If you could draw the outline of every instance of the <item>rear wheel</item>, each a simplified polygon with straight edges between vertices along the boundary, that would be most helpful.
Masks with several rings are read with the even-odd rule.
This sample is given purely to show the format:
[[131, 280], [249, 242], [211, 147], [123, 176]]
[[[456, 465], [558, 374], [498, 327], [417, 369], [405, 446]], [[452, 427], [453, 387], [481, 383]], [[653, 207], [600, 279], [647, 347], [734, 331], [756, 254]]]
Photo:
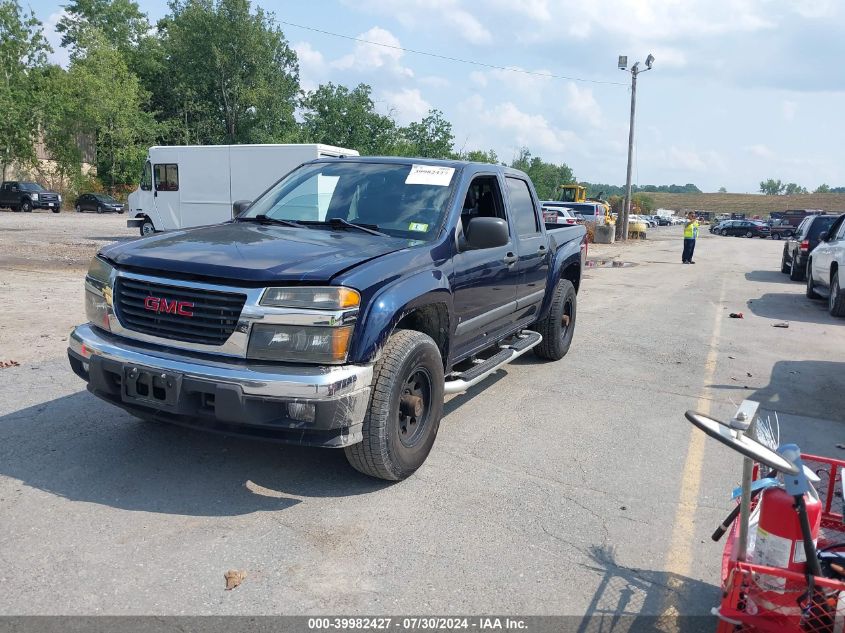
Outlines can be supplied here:
[[845, 316], [845, 295], [840, 287], [838, 271], [835, 271], [832, 276], [830, 288], [830, 292], [828, 302], [829, 312], [832, 316], [839, 317]]
[[781, 268], [781, 272], [787, 275], [790, 271], [790, 267], [787, 263], [786, 260], [786, 255], [787, 251], [785, 247], [782, 255]]
[[421, 466], [430, 452], [437, 434], [443, 410], [444, 388], [444, 370], [440, 352], [434, 341], [426, 334], [410, 330], [399, 330], [389, 338], [375, 367], [371, 398], [362, 429], [363, 441], [344, 449], [348, 461], [356, 470], [373, 477], [388, 480], [399, 480], [407, 478]]
[[23, 212], [27, 213], [32, 211], [32, 205], [30, 201], [26, 200], [25, 200], [21, 203], [20, 210]]
[[793, 254], [790, 267], [789, 274], [791, 281], [800, 281], [804, 280], [805, 271], [800, 267], [797, 256]]
[[814, 283], [812, 271], [812, 260], [809, 260], [807, 264], [806, 285], [806, 296], [811, 299], [819, 299], [821, 298], [817, 293], [814, 288]]
[[779, 233], [773, 233], [772, 235], [772, 239], [776, 240], [780, 240], [781, 238], [781, 234]]
[[562, 359], [568, 352], [574, 332], [577, 308], [577, 298], [573, 284], [569, 280], [561, 279], [556, 285], [549, 313], [545, 319], [538, 323], [537, 331], [542, 335], [543, 339], [541, 343], [534, 348], [535, 355], [541, 358], [554, 361]]

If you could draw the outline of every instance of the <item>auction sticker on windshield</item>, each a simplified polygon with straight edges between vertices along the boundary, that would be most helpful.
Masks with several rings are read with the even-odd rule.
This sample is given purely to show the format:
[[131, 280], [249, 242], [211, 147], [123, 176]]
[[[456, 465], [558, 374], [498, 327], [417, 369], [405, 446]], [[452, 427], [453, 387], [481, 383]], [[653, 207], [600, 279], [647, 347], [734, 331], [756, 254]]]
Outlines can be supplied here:
[[451, 167], [444, 167], [414, 164], [405, 180], [405, 184], [412, 184], [442, 186], [444, 187], [449, 185], [453, 176], [455, 169]]
[[429, 225], [424, 223], [410, 223], [409, 228], [410, 231], [427, 232]]

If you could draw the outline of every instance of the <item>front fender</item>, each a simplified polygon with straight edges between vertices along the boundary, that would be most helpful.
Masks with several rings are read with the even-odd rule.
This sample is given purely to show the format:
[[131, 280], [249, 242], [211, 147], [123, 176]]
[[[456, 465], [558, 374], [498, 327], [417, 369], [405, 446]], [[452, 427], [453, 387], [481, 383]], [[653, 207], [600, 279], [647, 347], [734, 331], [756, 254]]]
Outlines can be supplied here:
[[577, 280], [571, 279], [577, 291], [584, 266], [584, 252], [581, 246], [581, 240], [573, 240], [564, 244], [556, 252], [549, 270], [545, 296], [538, 317], [538, 321], [544, 319], [548, 313], [554, 296], [554, 290], [558, 281], [562, 277], [571, 278], [564, 273], [569, 266], [577, 267]]
[[375, 361], [380, 350], [401, 319], [417, 308], [436, 303], [444, 303], [450, 317], [453, 313], [453, 302], [451, 289], [446, 275], [440, 270], [434, 269], [420, 272], [408, 277], [401, 278], [383, 288], [372, 297], [358, 321], [349, 358], [351, 363], [369, 363]]

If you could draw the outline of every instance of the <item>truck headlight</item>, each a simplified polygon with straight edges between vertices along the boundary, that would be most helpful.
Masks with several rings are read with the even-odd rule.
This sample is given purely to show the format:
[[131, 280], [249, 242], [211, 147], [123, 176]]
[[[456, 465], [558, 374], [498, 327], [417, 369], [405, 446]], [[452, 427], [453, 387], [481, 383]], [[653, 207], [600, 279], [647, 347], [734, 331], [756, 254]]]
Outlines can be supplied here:
[[36, 193], [31, 193], [30, 196], [32, 201], [38, 201], [39, 199], [39, 195]]
[[247, 355], [249, 359], [296, 362], [338, 364], [346, 361], [353, 326], [327, 327], [265, 324], [254, 324], [250, 336]]
[[109, 263], [99, 257], [94, 257], [89, 266], [85, 281], [85, 308], [86, 316], [90, 322], [103, 329], [110, 330], [110, 316], [112, 312], [112, 299], [111, 276], [114, 269]]
[[343, 287], [285, 287], [267, 288], [260, 301], [261, 306], [300, 308], [321, 309], [334, 310], [356, 308], [360, 305], [360, 294], [354, 289]]

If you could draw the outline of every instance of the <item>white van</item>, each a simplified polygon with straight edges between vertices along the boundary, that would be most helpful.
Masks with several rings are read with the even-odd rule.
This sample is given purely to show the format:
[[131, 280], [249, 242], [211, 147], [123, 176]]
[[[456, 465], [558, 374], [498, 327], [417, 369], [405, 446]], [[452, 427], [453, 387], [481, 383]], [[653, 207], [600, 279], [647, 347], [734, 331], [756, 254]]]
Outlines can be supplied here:
[[127, 221], [127, 226], [140, 228], [142, 237], [156, 232], [213, 224], [231, 220], [233, 216], [233, 203], [238, 200], [253, 200], [291, 170], [305, 162], [324, 157], [357, 156], [358, 151], [319, 144], [255, 144], [249, 145], [181, 146], [154, 146], [149, 149], [139, 188], [129, 195], [127, 207], [132, 218]]

